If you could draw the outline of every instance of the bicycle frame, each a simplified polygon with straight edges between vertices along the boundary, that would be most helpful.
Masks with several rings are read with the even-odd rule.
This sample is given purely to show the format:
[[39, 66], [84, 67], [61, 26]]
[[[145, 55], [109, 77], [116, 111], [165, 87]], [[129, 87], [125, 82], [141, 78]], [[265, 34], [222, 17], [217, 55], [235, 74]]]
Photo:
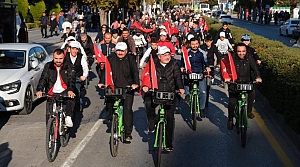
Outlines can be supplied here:
[[[191, 88], [192, 88], [190, 92], [191, 99], [190, 106], [193, 106], [194, 103], [196, 103], [197, 107], [197, 113], [200, 113], [200, 107], [198, 95], [199, 92], [197, 91], [199, 91], [198, 86], [195, 82], [199, 82], [197, 80], [193, 80], [193, 84]], [[190, 112], [192, 115], [193, 111], [193, 108], [191, 107], [190, 108]], [[197, 98], [195, 100], [194, 97], [196, 94]]]
[[123, 120], [123, 107], [120, 102], [121, 102], [121, 99], [116, 98], [114, 104], [114, 109], [115, 107], [114, 114], [116, 114], [118, 117], [118, 137], [121, 137], [121, 133], [124, 129]]
[[53, 113], [51, 117], [55, 118], [56, 123], [57, 122], [55, 126], [55, 131], [54, 138], [57, 139], [58, 139], [58, 136], [63, 134], [63, 128], [65, 127], [62, 127], [63, 123], [63, 122], [62, 118], [66, 117], [63, 115], [65, 114], [63, 108], [63, 103], [59, 101], [55, 101], [57, 102], [53, 103]]
[[247, 95], [246, 93], [248, 92], [243, 91], [239, 93], [237, 105], [235, 106], [234, 115], [238, 121], [237, 120], [238, 124], [239, 129], [240, 128], [242, 127], [241, 122], [242, 117], [242, 113], [241, 111], [243, 106], [245, 108], [246, 114], [245, 112], [246, 120], [247, 128], [249, 128], [250, 127], [248, 122], [247, 105]]
[[165, 127], [166, 123], [165, 114], [164, 105], [162, 104], [160, 105], [159, 114], [159, 120], [157, 124], [158, 126], [156, 128], [156, 133], [155, 131], [156, 135], [155, 136], [154, 147], [158, 147], [157, 146], [159, 131], [159, 125], [162, 124], [163, 124], [163, 148], [166, 148], [166, 134]]

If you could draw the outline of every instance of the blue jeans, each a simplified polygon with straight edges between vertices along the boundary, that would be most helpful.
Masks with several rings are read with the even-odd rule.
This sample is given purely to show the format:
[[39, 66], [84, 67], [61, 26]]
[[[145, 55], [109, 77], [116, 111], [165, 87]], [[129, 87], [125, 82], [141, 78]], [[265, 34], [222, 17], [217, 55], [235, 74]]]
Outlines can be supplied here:
[[[206, 79], [204, 78], [203, 80], [199, 81], [198, 89], [199, 88], [198, 94], [200, 105], [200, 109], [204, 109], [205, 107], [206, 100], [207, 88], [206, 83]], [[190, 93], [189, 90], [189, 86], [184, 86], [186, 96], [187, 95], [191, 94]]]

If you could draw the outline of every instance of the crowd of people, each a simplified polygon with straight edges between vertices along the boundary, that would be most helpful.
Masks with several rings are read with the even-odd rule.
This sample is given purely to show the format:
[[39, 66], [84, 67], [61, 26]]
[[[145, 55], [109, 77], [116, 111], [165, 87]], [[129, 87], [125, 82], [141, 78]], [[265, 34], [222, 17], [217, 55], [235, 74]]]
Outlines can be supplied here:
[[[233, 38], [226, 22], [222, 26], [213, 38], [209, 33], [209, 27], [205, 20], [199, 13], [195, 13], [187, 8], [177, 8], [170, 10], [164, 11], [159, 15], [152, 13], [134, 14], [123, 22], [115, 21], [110, 25], [103, 24], [95, 39], [93, 39], [88, 35], [82, 20], [75, 17], [70, 21], [68, 17], [62, 23], [60, 31], [64, 31], [64, 35], [60, 39], [65, 41], [61, 48], [54, 51], [54, 60], [46, 65], [39, 83], [37, 96], [41, 97], [44, 87], [48, 94], [67, 92], [71, 99], [74, 98], [78, 100], [70, 100], [67, 104], [71, 109], [82, 101], [80, 97], [81, 82], [87, 79], [88, 74], [96, 58], [96, 70], [99, 77], [99, 89], [113, 83], [113, 88], [125, 88], [129, 85], [133, 89], [126, 93], [124, 104], [124, 115], [125, 141], [132, 141], [133, 117], [134, 90], [139, 89], [143, 92], [144, 103], [149, 125], [149, 133], [155, 131], [155, 109], [157, 105], [153, 103], [153, 97], [149, 90], [154, 89], [158, 91], [171, 92], [178, 90], [181, 94], [185, 94], [185, 101], [189, 102], [189, 80], [184, 80], [182, 76], [191, 73], [208, 73], [214, 78], [216, 68], [220, 68], [220, 62], [230, 55], [234, 61], [231, 65], [235, 66], [237, 78], [234, 82], [249, 82], [253, 81], [262, 82], [258, 67], [261, 61], [253, 48], [249, 46], [252, 39], [247, 33], [243, 35], [240, 42], [236, 43]], [[167, 151], [173, 151], [174, 114], [176, 105], [165, 105], [167, 122], [166, 131], [166, 143]], [[198, 83], [201, 117], [205, 119], [205, 108], [209, 107], [208, 102], [210, 90], [207, 85], [206, 77]], [[232, 131], [233, 125], [233, 113], [234, 107], [237, 102], [237, 93], [233, 86], [229, 84], [229, 99], [227, 128]], [[255, 90], [249, 92], [248, 105], [248, 117], [253, 119], [252, 106], [254, 100]], [[150, 62], [154, 62], [155, 77], [151, 79], [157, 86], [148, 83], [145, 78], [150, 77], [151, 70], [145, 67]], [[112, 120], [113, 103], [112, 99], [106, 99], [108, 113], [107, 122]], [[66, 122], [67, 126], [72, 127], [72, 109], [67, 112]], [[54, 20], [55, 12], [50, 19], [41, 19], [41, 24], [45, 25], [42, 30]], [[224, 82], [234, 81], [229, 75], [225, 75], [220, 77]], [[135, 59], [139, 53], [138, 48], [143, 48], [141, 52], [141, 59]], [[110, 74], [113, 82], [107, 83]], [[180, 55], [181, 59], [176, 61], [175, 57]], [[143, 71], [140, 77], [138, 67]], [[47, 37], [46, 32], [42, 33], [43, 37]], [[56, 29], [50, 29], [51, 35]], [[52, 109], [47, 109], [48, 116]]]

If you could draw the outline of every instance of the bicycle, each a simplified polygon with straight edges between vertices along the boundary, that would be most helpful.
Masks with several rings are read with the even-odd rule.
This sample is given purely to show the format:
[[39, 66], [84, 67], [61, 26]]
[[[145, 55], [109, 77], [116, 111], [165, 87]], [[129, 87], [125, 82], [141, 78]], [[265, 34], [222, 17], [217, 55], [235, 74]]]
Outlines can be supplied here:
[[236, 126], [238, 135], [240, 132], [241, 136], [241, 141], [242, 147], [245, 147], [246, 146], [247, 128], [249, 128], [248, 116], [247, 105], [248, 96], [247, 94], [248, 92], [253, 90], [254, 89], [254, 85], [252, 85], [256, 83], [256, 81], [253, 81], [249, 83], [243, 83], [229, 82], [230, 84], [234, 84], [239, 95], [238, 96], [237, 103], [235, 107], [234, 114], [235, 119], [236, 117]]
[[60, 94], [54, 94], [51, 99], [49, 95], [47, 97], [54, 101], [53, 106], [53, 112], [50, 117], [47, 124], [46, 133], [46, 151], [47, 157], [49, 162], [53, 162], [56, 158], [58, 153], [59, 143], [60, 143], [62, 147], [68, 146], [67, 145], [69, 141], [69, 129], [65, 124], [65, 116], [66, 118], [65, 107], [66, 107], [64, 103], [66, 98], [70, 98], [66, 95]]
[[[206, 98], [206, 102], [205, 107], [208, 107], [209, 98], [211, 86], [212, 84], [213, 76], [209, 74], [211, 73], [209, 72], [205, 72], [205, 76], [204, 76], [206, 79], [207, 91]], [[211, 70], [214, 70], [214, 67], [211, 67]]]
[[137, 68], [139, 68], [140, 58], [142, 57], [143, 53], [143, 47], [145, 46], [141, 45], [137, 45], [136, 48], [136, 56]]
[[120, 141], [124, 143], [125, 134], [125, 130], [123, 122], [123, 101], [125, 98], [125, 93], [132, 87], [130, 86], [126, 86], [126, 88], [118, 88], [112, 89], [105, 87], [105, 97], [114, 99], [114, 103], [113, 106], [114, 110], [111, 123], [110, 145], [111, 155], [114, 157], [116, 157], [118, 153], [118, 149], [119, 143]]
[[190, 85], [190, 98], [191, 96], [190, 103], [190, 112], [192, 116], [193, 123], [193, 127], [192, 127], [195, 132], [197, 125], [197, 118], [200, 114], [201, 116], [200, 104], [198, 96], [199, 92], [199, 87], [198, 89], [199, 81], [202, 80], [203, 80], [203, 75], [201, 72], [200, 74], [194, 73], [190, 73], [192, 74], [188, 74], [189, 83]]
[[159, 167], [161, 162], [161, 155], [162, 151], [166, 149], [166, 136], [165, 125], [167, 124], [165, 116], [165, 111], [164, 106], [167, 105], [174, 105], [175, 103], [176, 92], [177, 94], [178, 92], [179, 91], [171, 92], [162, 92], [150, 90], [152, 92], [153, 102], [154, 104], [158, 104], [159, 106], [158, 117], [159, 117], [157, 122], [156, 125], [155, 139], [154, 143], [154, 147], [157, 148], [157, 159], [156, 166]]

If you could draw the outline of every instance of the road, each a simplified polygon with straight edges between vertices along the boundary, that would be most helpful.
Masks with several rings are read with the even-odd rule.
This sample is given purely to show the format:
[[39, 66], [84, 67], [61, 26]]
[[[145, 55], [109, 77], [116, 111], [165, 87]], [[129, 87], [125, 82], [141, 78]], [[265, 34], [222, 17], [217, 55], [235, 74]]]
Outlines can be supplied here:
[[[233, 25], [236, 26], [247, 29], [248, 30], [258, 35], [260, 35], [272, 40], [276, 40], [282, 42], [284, 45], [291, 46], [294, 44], [290, 44], [290, 39], [292, 39], [291, 37], [281, 36], [279, 34], [279, 29], [280, 25], [263, 25], [256, 23], [242, 20], [236, 19], [234, 19]], [[235, 40], [239, 40], [241, 39], [237, 39]], [[255, 40], [254, 38], [253, 40]]]
[[[104, 121], [107, 114], [104, 108], [104, 100], [100, 99], [99, 90], [96, 86], [98, 81], [94, 71], [91, 74], [89, 87], [85, 93], [83, 112], [75, 112], [76, 118], [71, 134], [71, 138], [69, 144], [65, 147], [60, 148], [57, 159], [52, 163], [48, 162], [45, 152], [45, 103], [42, 99], [36, 102], [33, 112], [29, 115], [11, 115], [7, 113], [1, 113], [0, 122], [0, 167], [8, 166], [12, 167], [25, 166], [52, 167], [64, 166], [81, 167], [117, 166], [134, 167], [150, 167], [154, 166], [155, 158], [155, 152], [153, 148], [153, 143], [154, 135], [147, 132], [147, 122], [142, 98], [136, 94], [133, 109], [134, 113], [133, 116], [134, 122], [133, 139], [131, 144], [121, 144], [118, 156], [114, 158], [110, 156], [109, 145], [109, 133], [110, 125]], [[190, 126], [191, 122], [189, 112], [188, 105], [181, 101], [177, 106], [177, 110], [175, 116], [176, 125], [174, 141], [174, 152], [162, 155], [162, 166], [170, 167], [227, 166], [241, 166], [245, 167], [260, 166], [270, 166], [274, 167], [289, 166], [300, 166], [299, 151], [292, 146], [290, 141], [271, 117], [266, 109], [260, 101], [256, 101], [255, 106], [257, 112], [255, 112], [255, 119], [250, 120], [250, 127], [248, 130], [247, 143], [246, 148], [242, 148], [240, 142], [240, 136], [236, 134], [236, 130], [229, 131], [226, 126], [227, 120], [227, 92], [219, 85], [218, 77], [216, 83], [212, 88], [209, 105], [206, 111], [207, 118], [199, 119], [197, 126], [197, 131], [193, 131]], [[59, 37], [54, 37], [46, 39], [41, 39], [39, 31], [35, 31], [30, 33], [34, 42], [42, 43], [46, 48], [49, 53], [59, 46]], [[92, 37], [96, 33], [90, 33]]]

